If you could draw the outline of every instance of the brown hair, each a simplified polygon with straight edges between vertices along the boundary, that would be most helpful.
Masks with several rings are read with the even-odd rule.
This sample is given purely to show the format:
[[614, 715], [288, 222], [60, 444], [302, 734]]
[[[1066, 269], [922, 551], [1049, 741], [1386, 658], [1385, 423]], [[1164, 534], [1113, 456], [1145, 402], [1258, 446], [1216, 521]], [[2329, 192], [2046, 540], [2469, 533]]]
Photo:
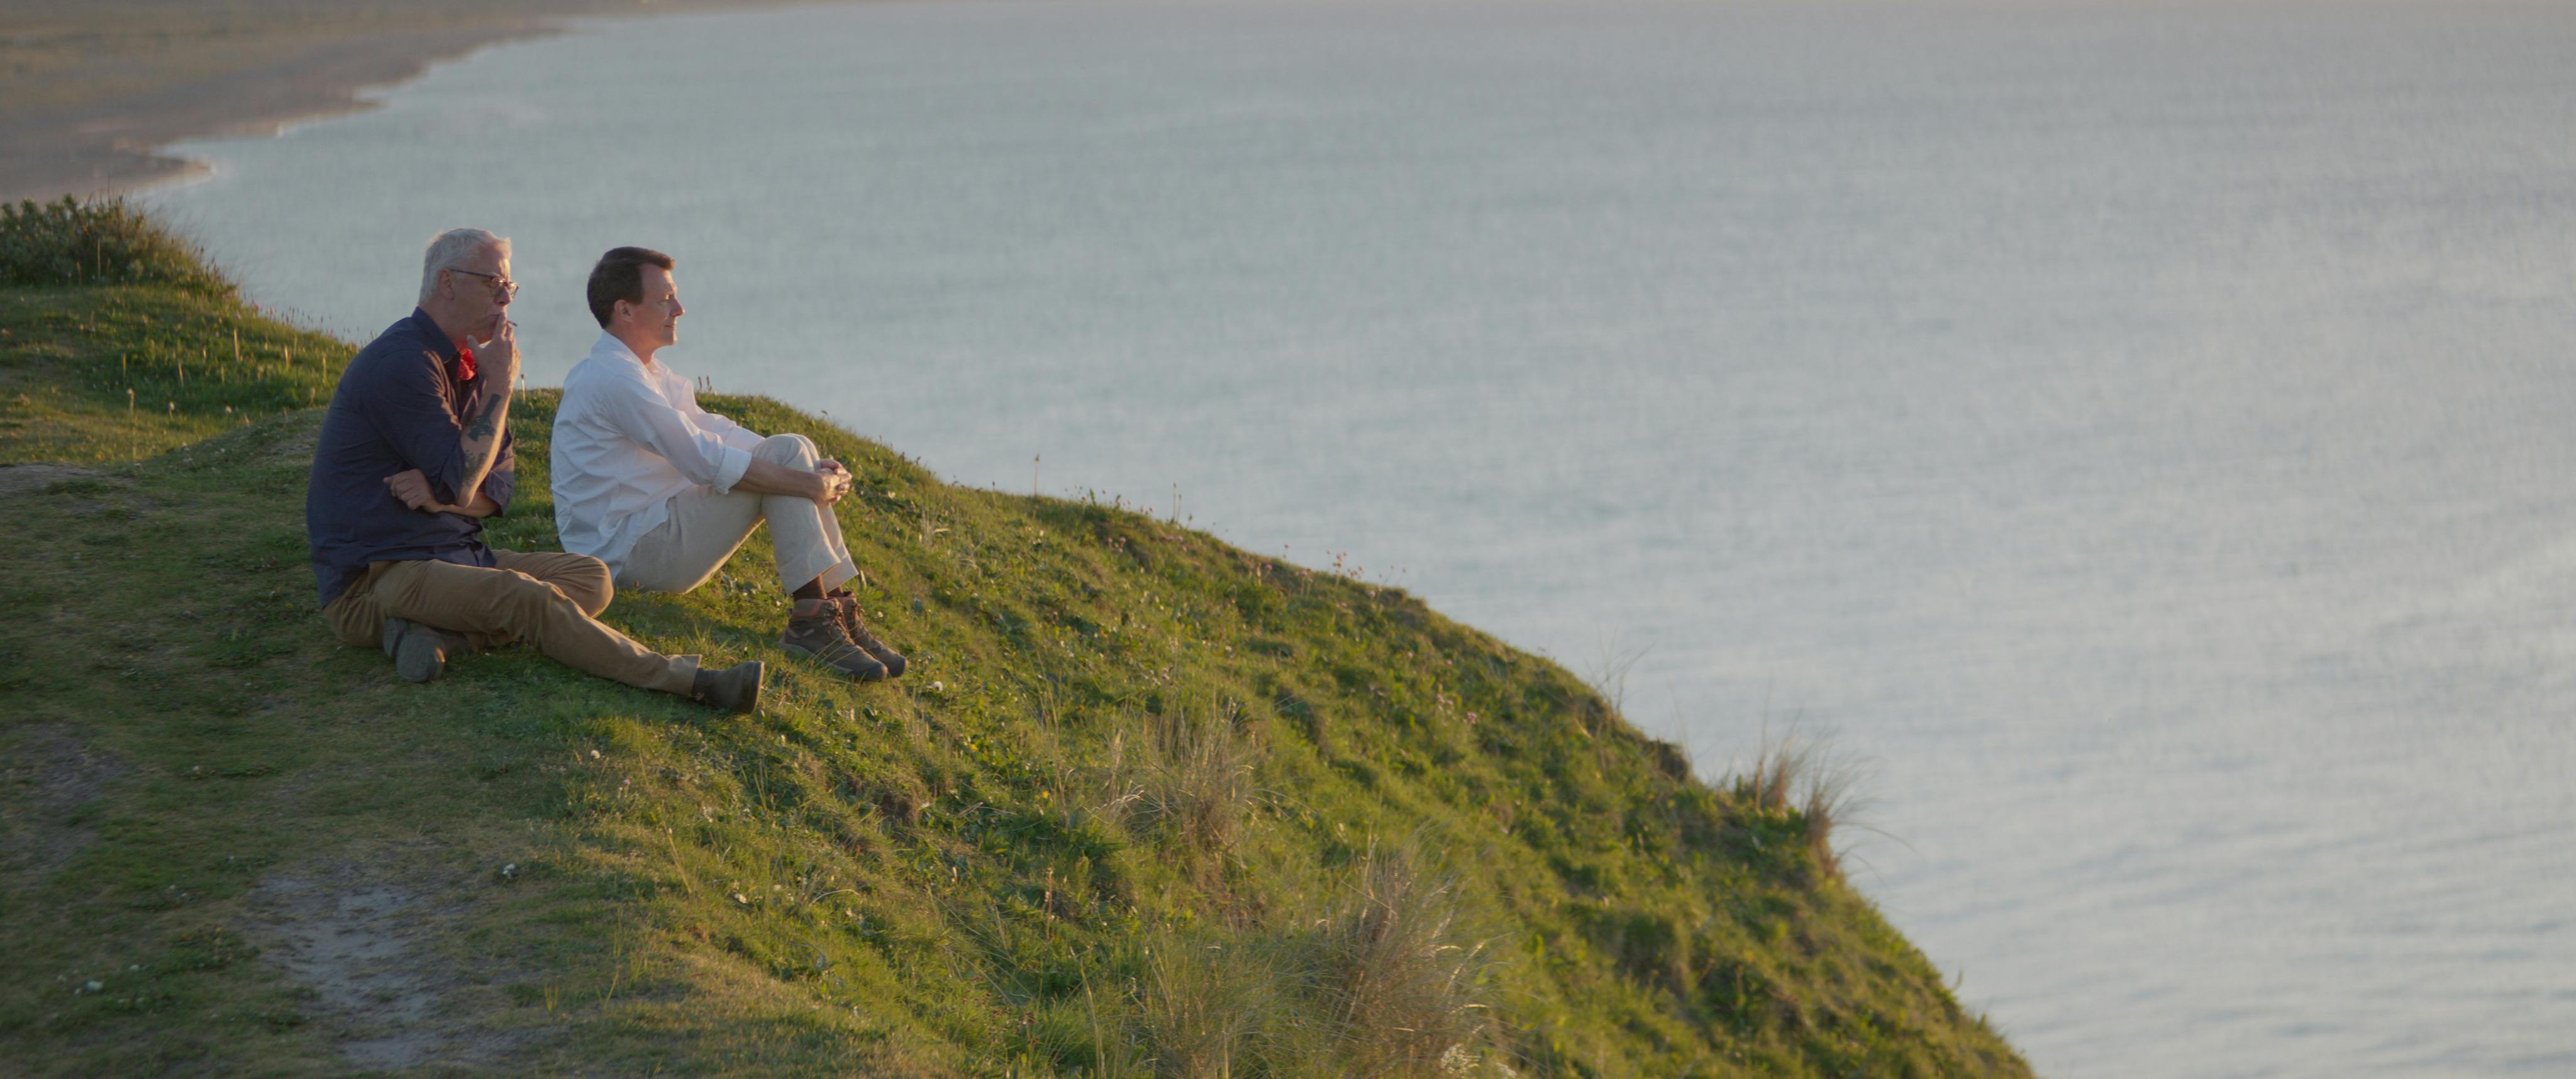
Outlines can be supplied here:
[[647, 248], [628, 246], [611, 249], [602, 256], [591, 272], [587, 285], [587, 298], [590, 310], [603, 329], [608, 328], [616, 301], [641, 304], [643, 296], [640, 268], [649, 264], [668, 271], [676, 266], [671, 256]]

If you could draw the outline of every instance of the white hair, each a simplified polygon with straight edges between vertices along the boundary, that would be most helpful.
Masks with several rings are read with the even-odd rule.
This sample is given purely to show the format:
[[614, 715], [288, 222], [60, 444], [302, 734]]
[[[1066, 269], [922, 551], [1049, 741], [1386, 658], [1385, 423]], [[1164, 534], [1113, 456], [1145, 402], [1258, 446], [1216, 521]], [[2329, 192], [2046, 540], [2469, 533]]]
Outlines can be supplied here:
[[426, 248], [419, 302], [425, 305], [435, 293], [439, 272], [446, 269], [461, 269], [474, 254], [486, 248], [497, 248], [504, 258], [509, 254], [510, 241], [489, 231], [475, 228], [458, 228], [445, 231], [432, 238]]

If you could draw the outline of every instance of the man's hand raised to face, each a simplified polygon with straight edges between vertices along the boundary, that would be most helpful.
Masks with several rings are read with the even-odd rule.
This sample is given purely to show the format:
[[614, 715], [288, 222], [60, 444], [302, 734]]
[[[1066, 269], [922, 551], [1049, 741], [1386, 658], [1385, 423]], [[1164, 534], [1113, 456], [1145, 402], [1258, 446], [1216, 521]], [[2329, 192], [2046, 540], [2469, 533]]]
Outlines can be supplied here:
[[474, 354], [478, 380], [485, 380], [486, 392], [510, 393], [515, 384], [522, 359], [515, 341], [515, 324], [508, 319], [505, 309], [495, 313], [496, 323], [492, 339], [474, 347]]

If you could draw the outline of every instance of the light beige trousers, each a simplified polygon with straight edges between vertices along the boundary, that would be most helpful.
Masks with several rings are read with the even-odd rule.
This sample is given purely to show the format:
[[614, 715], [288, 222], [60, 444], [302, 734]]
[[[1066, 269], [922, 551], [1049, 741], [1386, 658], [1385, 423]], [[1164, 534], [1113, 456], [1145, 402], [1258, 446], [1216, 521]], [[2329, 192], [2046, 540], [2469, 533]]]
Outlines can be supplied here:
[[[722, 495], [700, 490], [678, 494], [669, 501], [666, 521], [638, 539], [619, 574], [619, 585], [653, 591], [686, 592], [705, 582], [733, 555], [763, 521], [768, 522], [781, 586], [789, 592], [819, 578], [827, 591], [858, 575], [857, 567], [849, 555], [833, 510], [798, 496], [758, 494], [738, 488]], [[755, 459], [812, 472], [822, 458], [810, 438], [788, 433], [765, 438], [753, 452]]]
[[693, 655], [668, 656], [654, 652], [595, 619], [614, 595], [606, 565], [591, 556], [558, 552], [530, 553], [495, 550], [496, 569], [427, 561], [376, 562], [323, 611], [336, 637], [350, 645], [379, 648], [385, 618], [394, 617], [464, 634], [479, 649], [515, 640], [528, 642], [546, 655], [582, 671], [640, 687], [688, 695], [700, 661]]

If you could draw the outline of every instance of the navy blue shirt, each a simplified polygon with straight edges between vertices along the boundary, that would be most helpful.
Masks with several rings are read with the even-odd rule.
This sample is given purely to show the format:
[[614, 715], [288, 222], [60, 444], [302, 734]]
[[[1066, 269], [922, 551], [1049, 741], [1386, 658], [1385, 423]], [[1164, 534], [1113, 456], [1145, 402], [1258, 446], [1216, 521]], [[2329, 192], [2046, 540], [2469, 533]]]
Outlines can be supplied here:
[[[416, 512], [395, 498], [384, 479], [411, 469], [422, 471], [437, 501], [455, 506], [471, 500], [456, 491], [469, 466], [461, 446], [462, 417], [471, 415], [487, 390], [484, 378], [461, 379], [458, 349], [426, 313], [416, 308], [409, 318], [392, 325], [356, 355], [340, 378], [322, 426], [309, 479], [306, 518], [320, 601], [326, 607], [375, 561], [433, 560], [488, 568], [496, 565], [491, 550], [481, 542], [482, 520], [465, 514]], [[516, 487], [512, 444], [505, 427], [495, 461], [479, 491], [505, 510]], [[508, 392], [508, 387], [488, 387], [489, 392]]]

